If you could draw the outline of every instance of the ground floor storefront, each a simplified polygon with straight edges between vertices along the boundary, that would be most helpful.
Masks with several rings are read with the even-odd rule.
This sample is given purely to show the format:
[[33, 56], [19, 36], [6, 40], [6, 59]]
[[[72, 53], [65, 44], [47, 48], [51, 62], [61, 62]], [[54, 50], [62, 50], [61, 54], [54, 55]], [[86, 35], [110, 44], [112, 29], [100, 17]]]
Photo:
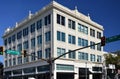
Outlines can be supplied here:
[[[96, 64], [98, 65], [89, 62], [85, 63], [86, 62], [79, 62], [69, 61], [69, 62], [64, 60], [63, 62], [63, 60], [59, 60], [52, 64], [53, 68], [52, 69], [52, 77], [55, 79], [102, 79], [102, 64]], [[25, 64], [27, 65], [17, 66], [13, 67], [15, 68], [9, 69], [11, 68], [5, 69], [4, 74], [4, 79], [27, 79], [31, 78], [40, 79], [50, 79], [49, 72], [50, 68], [49, 64], [43, 64], [42, 62], [41, 66], [39, 62], [35, 62], [37, 63], [32, 64], [34, 63]]]

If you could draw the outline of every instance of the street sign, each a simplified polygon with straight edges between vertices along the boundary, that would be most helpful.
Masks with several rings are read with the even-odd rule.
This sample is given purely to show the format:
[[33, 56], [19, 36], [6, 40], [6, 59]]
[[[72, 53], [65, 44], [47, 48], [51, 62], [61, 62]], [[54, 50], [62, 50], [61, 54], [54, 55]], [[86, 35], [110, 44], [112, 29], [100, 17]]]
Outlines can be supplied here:
[[20, 55], [20, 52], [15, 50], [6, 50], [5, 53], [13, 55]]
[[106, 38], [106, 43], [108, 43], [120, 40], [120, 35], [115, 35], [117, 36], [111, 36], [113, 37]]

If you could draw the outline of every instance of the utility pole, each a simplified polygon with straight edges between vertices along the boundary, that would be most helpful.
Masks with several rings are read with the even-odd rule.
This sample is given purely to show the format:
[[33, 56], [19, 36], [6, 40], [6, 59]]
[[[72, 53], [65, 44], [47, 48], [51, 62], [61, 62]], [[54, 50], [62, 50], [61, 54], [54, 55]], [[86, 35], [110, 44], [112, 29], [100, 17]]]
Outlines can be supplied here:
[[53, 65], [52, 67], [53, 64], [53, 61], [51, 56], [51, 52], [49, 52], [49, 61], [48, 59], [49, 67], [49, 79], [53, 79], [53, 74], [52, 69]]

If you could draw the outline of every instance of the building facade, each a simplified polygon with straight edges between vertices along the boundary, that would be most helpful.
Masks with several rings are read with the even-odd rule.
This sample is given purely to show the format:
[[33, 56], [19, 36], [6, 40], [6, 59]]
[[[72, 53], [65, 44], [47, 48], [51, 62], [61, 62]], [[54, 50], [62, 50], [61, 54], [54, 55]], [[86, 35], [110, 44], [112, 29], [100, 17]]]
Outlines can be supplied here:
[[[16, 26], [12, 28], [8, 28], [5, 32], [3, 36], [4, 42], [5, 50], [14, 50], [21, 51], [25, 49], [31, 56], [23, 57], [25, 56], [19, 55], [12, 55], [5, 53], [5, 57], [4, 59], [5, 63], [4, 68], [4, 73], [5, 79], [27, 79], [30, 77], [34, 77], [37, 79], [49, 79], [49, 65], [46, 61], [40, 60], [43, 59], [48, 59], [50, 54], [52, 58], [55, 58], [61, 55], [66, 52], [79, 48], [90, 45], [100, 42], [100, 37], [103, 36], [103, 26], [102, 26], [91, 20], [89, 16], [86, 16], [79, 12], [78, 11], [76, 7], [75, 10], [71, 10], [54, 1], [51, 2], [51, 3], [44, 7], [39, 11], [34, 14], [29, 13], [29, 17], [19, 23], [16, 23]], [[103, 48], [98, 44], [99, 45], [89, 47], [89, 48], [84, 49], [69, 53], [62, 57], [54, 61], [52, 70], [54, 79], [62, 79], [66, 78], [73, 79], [101, 79], [102, 75], [102, 70], [103, 64], [102, 66], [103, 60], [102, 61], [103, 53]]]

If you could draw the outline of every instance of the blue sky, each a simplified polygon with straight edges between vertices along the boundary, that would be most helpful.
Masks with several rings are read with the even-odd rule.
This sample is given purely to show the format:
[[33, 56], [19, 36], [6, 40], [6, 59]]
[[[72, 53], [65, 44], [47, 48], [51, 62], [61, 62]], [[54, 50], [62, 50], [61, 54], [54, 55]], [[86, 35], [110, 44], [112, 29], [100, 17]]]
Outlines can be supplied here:
[[[104, 26], [104, 34], [107, 38], [108, 37], [120, 34], [120, 8], [120, 0], [54, 0], [61, 4], [71, 9], [74, 9], [76, 5], [79, 11], [80, 12], [86, 15], [90, 14], [91, 19], [96, 22]], [[6, 28], [15, 26], [15, 23], [20, 21], [24, 19], [28, 14], [29, 10], [31, 10], [33, 14], [34, 13], [38, 11], [43, 7], [51, 2], [53, 0], [11, 0], [0, 0], [0, 30], [1, 28], [0, 37], [0, 45], [3, 45], [3, 41], [2, 37]], [[105, 51], [109, 52], [113, 51], [120, 50], [120, 45], [119, 47], [120, 41], [118, 41], [106, 45], [104, 48]], [[3, 61], [3, 57], [1, 55], [0, 57], [0, 61]]]

